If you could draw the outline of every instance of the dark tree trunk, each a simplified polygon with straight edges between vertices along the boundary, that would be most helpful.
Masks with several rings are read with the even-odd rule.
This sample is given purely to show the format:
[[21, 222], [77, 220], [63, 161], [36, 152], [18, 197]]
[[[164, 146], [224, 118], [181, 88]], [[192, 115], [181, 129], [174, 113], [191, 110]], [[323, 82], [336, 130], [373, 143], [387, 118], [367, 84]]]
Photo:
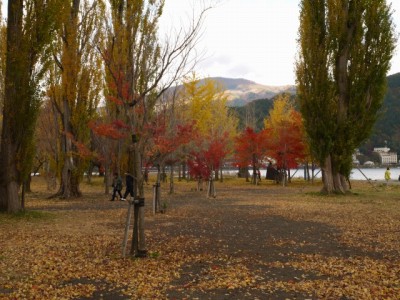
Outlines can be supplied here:
[[[144, 206], [139, 205], [135, 203], [134, 214], [134, 225], [132, 239], [131, 255], [138, 257], [145, 257], [147, 254], [144, 227], [145, 216], [144, 211]], [[142, 164], [141, 149], [139, 143], [135, 143], [133, 147], [133, 151], [129, 152], [132, 157], [133, 164], [132, 166], [134, 170], [134, 187], [136, 198], [144, 203], [144, 182], [142, 172]]]
[[246, 182], [250, 181], [249, 180], [249, 174], [248, 167], [239, 167], [238, 176], [240, 178], [246, 178]]
[[72, 198], [76, 198], [82, 196], [82, 193], [80, 192], [79, 185], [79, 178], [78, 174], [76, 174], [70, 166], [69, 168], [69, 163], [64, 162], [64, 166], [61, 177], [61, 181], [60, 188], [56, 195], [52, 197], [57, 197], [65, 199]]
[[180, 163], [178, 166], [178, 181], [181, 181], [182, 179], [182, 166]]
[[0, 180], [0, 210], [12, 213], [19, 212], [22, 208], [18, 195], [21, 183], [20, 173], [17, 168], [17, 162], [18, 144], [21, 142], [17, 140], [20, 133], [14, 131], [18, 130], [14, 123], [18, 122], [17, 118], [18, 114], [16, 110], [21, 108], [17, 105], [17, 97], [23, 97], [23, 88], [28, 89], [28, 86], [23, 87], [24, 84], [23, 75], [24, 70], [21, 66], [22, 55], [20, 52], [22, 41], [23, 0], [9, 1], [7, 23], [7, 46], [6, 63], [5, 86], [5, 97], [3, 105], [3, 122], [1, 140], [0, 167], [1, 171]]
[[334, 193], [338, 193], [342, 194], [347, 192], [349, 187], [344, 176], [336, 171], [333, 167], [334, 163], [330, 155], [325, 159], [325, 163], [324, 166], [321, 166], [322, 172], [322, 177], [324, 185], [322, 192], [325, 193], [329, 194]]
[[175, 165], [171, 164], [170, 169], [170, 185], [169, 194], [173, 194], [174, 192], [174, 166]]
[[256, 185], [257, 183], [257, 170], [256, 163], [257, 159], [256, 161], [256, 156], [257, 155], [253, 154], [252, 163], [253, 174], [252, 175], [252, 184]]
[[28, 175], [28, 177], [26, 181], [25, 182], [24, 186], [24, 190], [26, 193], [30, 193], [32, 192], [31, 188], [32, 176], [30, 175]]
[[187, 174], [186, 169], [186, 165], [185, 161], [182, 165], [182, 170], [183, 176], [182, 177], [183, 179], [187, 179], [187, 175], [186, 172]]

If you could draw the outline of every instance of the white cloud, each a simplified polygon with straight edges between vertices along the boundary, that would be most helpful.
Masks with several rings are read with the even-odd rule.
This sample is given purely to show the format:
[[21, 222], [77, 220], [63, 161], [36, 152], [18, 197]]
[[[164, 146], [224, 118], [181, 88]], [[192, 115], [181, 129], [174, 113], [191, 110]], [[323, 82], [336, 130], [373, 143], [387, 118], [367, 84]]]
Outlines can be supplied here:
[[[204, 24], [204, 30], [202, 39], [198, 46], [206, 51], [205, 59], [199, 65], [198, 74], [206, 76], [240, 77], [269, 85], [276, 85], [295, 84], [294, 65], [297, 48], [296, 40], [299, 23], [299, 0], [222, 0], [216, 7], [208, 11]], [[190, 17], [194, 9], [198, 11], [205, 1], [171, 0], [166, 0], [165, 15], [174, 16], [174, 20], [184, 21]], [[393, 18], [399, 29], [400, 25], [400, 0], [393, 1], [392, 6], [395, 10]], [[389, 73], [392, 74], [400, 71], [400, 54], [398, 49], [396, 55], [392, 61], [392, 67]], [[163, 24], [167, 19], [170, 26], [171, 17], [165, 17]]]
[[[299, 4], [300, 0], [166, 0], [164, 12], [159, 28], [165, 32], [170, 32], [173, 28], [178, 29], [186, 27], [189, 20], [200, 11], [201, 7], [211, 2], [218, 3], [214, 8], [208, 11], [204, 22], [202, 38], [198, 46], [198, 52], [206, 51], [197, 71], [199, 75], [210, 76], [239, 77], [244, 78], [268, 85], [276, 85], [293, 84], [295, 80], [294, 71], [294, 65], [297, 48], [296, 42], [298, 26]], [[395, 53], [389, 74], [400, 72], [400, 38]], [[391, 3], [394, 10], [393, 19], [397, 26], [396, 33], [400, 32], [400, 0], [392, 0]], [[3, 17], [5, 17], [5, 5], [7, 1], [3, 0]]]

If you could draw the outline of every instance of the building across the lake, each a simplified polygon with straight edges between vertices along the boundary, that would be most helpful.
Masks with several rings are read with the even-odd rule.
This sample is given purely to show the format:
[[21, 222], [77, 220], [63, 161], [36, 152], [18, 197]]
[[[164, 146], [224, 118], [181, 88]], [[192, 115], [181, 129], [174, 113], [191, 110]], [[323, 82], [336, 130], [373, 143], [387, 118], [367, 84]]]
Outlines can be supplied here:
[[382, 165], [393, 164], [397, 164], [398, 162], [397, 152], [390, 152], [390, 148], [386, 147], [376, 148], [374, 148], [374, 152], [375, 152], [379, 155], [380, 161], [380, 162]]

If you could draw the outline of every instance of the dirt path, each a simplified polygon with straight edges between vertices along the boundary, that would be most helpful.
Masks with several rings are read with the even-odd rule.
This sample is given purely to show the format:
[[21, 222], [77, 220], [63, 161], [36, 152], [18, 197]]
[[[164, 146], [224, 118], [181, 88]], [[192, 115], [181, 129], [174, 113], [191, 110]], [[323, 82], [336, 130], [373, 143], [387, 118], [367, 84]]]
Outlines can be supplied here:
[[[183, 199], [176, 198], [171, 201], [171, 211], [168, 216], [162, 216], [148, 223], [149, 226], [167, 241], [178, 238], [194, 240], [194, 243], [188, 243], [186, 248], [178, 250], [188, 255], [209, 258], [196, 260], [182, 266], [180, 278], [171, 283], [167, 298], [178, 299], [307, 299], [316, 298], [314, 291], [304, 292], [281, 290], [277, 289], [272, 292], [266, 287], [265, 282], [282, 282], [289, 285], [296, 282], [326, 280], [328, 276], [319, 274], [312, 270], [307, 271], [292, 266], [290, 262], [302, 256], [321, 256], [348, 259], [352, 257], [382, 259], [383, 253], [347, 246], [340, 242], [341, 234], [340, 229], [319, 222], [292, 220], [276, 213], [272, 208], [281, 197], [295, 197], [299, 190], [285, 190], [280, 187], [273, 186], [266, 190], [245, 189], [232, 193], [232, 189], [219, 188], [219, 193], [223, 199], [199, 199], [198, 194], [194, 192]], [[238, 274], [232, 277], [244, 283], [235, 283], [235, 288], [209, 288], [206, 283], [221, 280], [229, 272]], [[249, 194], [253, 199], [243, 200], [243, 194]]]
[[196, 183], [177, 183], [176, 194], [168, 196], [166, 186], [162, 191], [162, 200], [167, 206], [167, 213], [153, 216], [151, 206], [152, 185], [146, 186], [145, 228], [148, 259], [122, 259], [121, 246], [128, 203], [119, 201], [112, 202], [95, 186], [88, 187], [85, 198], [73, 200], [46, 200], [43, 192], [31, 194], [28, 203], [30, 210], [49, 212], [51, 219], [16, 221], [0, 218], [0, 243], [3, 251], [0, 255], [0, 299], [41, 299], [45, 298], [122, 300], [131, 299], [400, 299], [400, 242], [397, 235], [400, 230], [400, 191], [395, 187], [378, 187], [382, 190], [377, 192], [369, 185], [364, 184], [360, 190], [356, 183], [353, 195], [326, 197], [317, 196], [318, 186], [294, 184], [286, 188], [263, 182], [260, 187], [236, 181], [217, 185], [217, 199], [207, 199], [205, 192], [192, 191]]

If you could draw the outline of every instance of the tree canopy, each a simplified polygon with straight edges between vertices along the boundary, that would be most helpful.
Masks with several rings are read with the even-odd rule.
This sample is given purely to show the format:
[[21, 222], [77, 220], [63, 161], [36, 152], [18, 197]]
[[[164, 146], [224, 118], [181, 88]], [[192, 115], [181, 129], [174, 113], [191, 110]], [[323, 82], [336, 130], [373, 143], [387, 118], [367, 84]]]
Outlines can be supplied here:
[[300, 5], [299, 52], [296, 69], [299, 105], [303, 116], [312, 154], [321, 165], [325, 192], [343, 192], [347, 190], [346, 180], [350, 175], [353, 152], [370, 134], [383, 101], [386, 85], [386, 78], [395, 44], [394, 26], [391, 17], [391, 9], [385, 0], [369, 1], [340, 0], [336, 1], [316, 0], [303, 0]]

